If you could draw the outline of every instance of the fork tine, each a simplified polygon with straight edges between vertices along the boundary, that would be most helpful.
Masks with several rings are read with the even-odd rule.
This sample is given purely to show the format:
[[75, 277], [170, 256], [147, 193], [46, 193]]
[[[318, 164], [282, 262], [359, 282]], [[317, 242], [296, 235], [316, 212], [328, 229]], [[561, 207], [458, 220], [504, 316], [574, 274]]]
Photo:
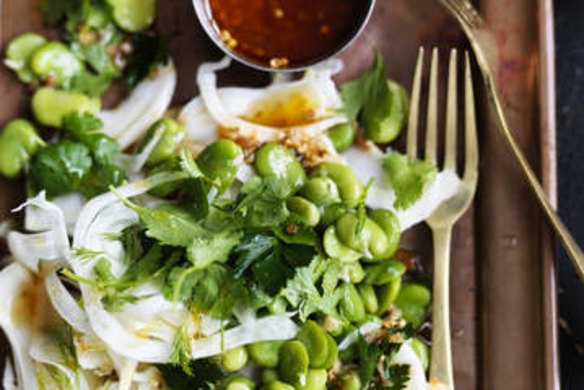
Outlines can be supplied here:
[[408, 121], [407, 140], [407, 155], [411, 158], [417, 158], [417, 142], [419, 110], [420, 103], [422, 74], [424, 58], [424, 49], [420, 46], [415, 71], [413, 83], [409, 117]]
[[426, 123], [426, 139], [425, 150], [426, 160], [433, 164], [436, 164], [437, 145], [438, 113], [438, 65], [439, 57], [438, 48], [433, 49], [430, 73], [430, 80], [428, 100], [428, 105]]
[[463, 181], [476, 181], [478, 173], [478, 147], [474, 92], [472, 80], [470, 57], [467, 51], [465, 54], [465, 140], [465, 168], [463, 176]]
[[457, 138], [457, 97], [458, 93], [457, 86], [457, 72], [458, 58], [456, 49], [452, 49], [450, 53], [449, 64], [449, 73], [448, 77], [447, 98], [446, 121], [446, 144], [444, 162], [444, 169], [456, 171], [456, 160]]

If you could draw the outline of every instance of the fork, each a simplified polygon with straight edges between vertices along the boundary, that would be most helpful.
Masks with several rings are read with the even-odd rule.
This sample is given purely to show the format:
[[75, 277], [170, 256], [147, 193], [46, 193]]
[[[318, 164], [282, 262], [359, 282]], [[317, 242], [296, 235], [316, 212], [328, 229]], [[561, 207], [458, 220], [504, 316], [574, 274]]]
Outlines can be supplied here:
[[482, 73], [487, 92], [486, 96], [489, 102], [494, 109], [499, 126], [498, 127], [512, 152], [519, 163], [524, 174], [546, 216], [559, 237], [571, 260], [582, 282], [584, 282], [584, 254], [581, 249], [548, 200], [537, 176], [532, 169], [528, 161], [514, 139], [506, 119], [495, 82], [495, 77], [499, 69], [498, 54], [498, 49], [495, 38], [474, 6], [467, 0], [438, 0], [455, 18], [464, 30], [472, 45], [477, 62]]
[[[461, 185], [455, 195], [441, 203], [426, 221], [432, 232], [434, 252], [432, 350], [431, 348], [430, 382], [439, 384], [448, 389], [454, 389], [450, 328], [449, 292], [450, 252], [451, 239], [453, 226], [469, 207], [476, 191], [478, 176], [478, 148], [476, 130], [475, 105], [469, 56], [465, 52], [464, 81], [465, 86], [464, 103], [464, 147], [465, 159]], [[458, 87], [457, 83], [458, 53], [454, 48], [449, 55], [445, 134], [445, 148], [443, 170], [457, 171], [457, 114], [459, 106], [457, 101]], [[431, 61], [425, 135], [425, 159], [437, 166], [438, 76], [438, 64], [439, 60], [438, 49], [434, 48]], [[420, 110], [424, 49], [420, 48], [413, 82], [411, 108], [407, 136], [407, 153], [410, 158], [417, 158], [418, 150], [418, 121]]]

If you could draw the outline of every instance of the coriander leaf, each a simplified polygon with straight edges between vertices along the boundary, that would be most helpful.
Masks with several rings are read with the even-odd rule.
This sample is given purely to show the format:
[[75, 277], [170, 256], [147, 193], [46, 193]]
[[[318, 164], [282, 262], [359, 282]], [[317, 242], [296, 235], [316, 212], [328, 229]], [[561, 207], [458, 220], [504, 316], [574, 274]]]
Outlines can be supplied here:
[[202, 235], [195, 238], [189, 247], [187, 252], [189, 261], [194, 264], [196, 268], [202, 269], [215, 262], [224, 262], [228, 260], [229, 255], [233, 249], [240, 241], [242, 234], [238, 232], [230, 231], [224, 231], [216, 233], [210, 233], [206, 235]]
[[133, 295], [121, 294], [116, 293], [114, 294], [109, 294], [105, 295], [101, 298], [101, 302], [105, 309], [109, 312], [113, 313], [120, 312], [125, 304], [130, 303], [134, 303], [138, 302], [139, 298]]
[[410, 365], [406, 364], [393, 364], [395, 365], [390, 365], [384, 370], [385, 378], [390, 384], [384, 387], [384, 390], [403, 390], [407, 389], [407, 385], [410, 380]]
[[124, 249], [124, 264], [129, 265], [141, 259], [145, 252], [153, 243], [144, 235], [144, 227], [140, 224], [134, 224], [124, 229], [116, 240], [120, 241]]
[[382, 56], [377, 50], [374, 62], [371, 68], [358, 79], [347, 83], [341, 86], [341, 95], [344, 105], [344, 109], [347, 116], [351, 121], [356, 120], [359, 114], [366, 106], [381, 110], [388, 108], [386, 103], [389, 92], [386, 77], [386, 68]]
[[236, 271], [235, 276], [238, 278], [255, 262], [264, 258], [270, 253], [277, 244], [277, 240], [271, 236], [258, 234], [250, 237], [246, 237], [234, 250], [234, 254], [236, 257]]
[[429, 162], [409, 158], [408, 156], [394, 152], [382, 158], [382, 166], [389, 177], [390, 182], [397, 198], [394, 203], [394, 208], [403, 210], [410, 207], [421, 198], [426, 187], [434, 181], [436, 176], [437, 170], [436, 166]]
[[216, 388], [216, 383], [220, 381], [224, 376], [222, 371], [217, 364], [208, 359], [199, 359], [201, 360], [190, 361], [189, 370], [194, 375], [190, 375], [179, 367], [172, 365], [156, 365], [161, 372], [166, 386], [169, 390], [182, 390], [186, 389], [197, 390], [212, 390]]
[[101, 165], [113, 165], [115, 158], [119, 155], [120, 149], [119, 144], [113, 139], [104, 134], [97, 133], [93, 134], [89, 134], [79, 140], [89, 147], [96, 162]]
[[41, 11], [43, 15], [44, 20], [48, 25], [53, 26], [57, 25], [67, 14], [75, 9], [75, 5], [79, 2], [75, 0], [43, 0], [40, 5]]
[[290, 244], [292, 245], [281, 244], [281, 250], [282, 254], [287, 263], [294, 267], [300, 267], [307, 266], [311, 261], [314, 257], [316, 253], [316, 249], [312, 246]]
[[73, 77], [70, 88], [69, 89], [73, 91], [79, 92], [87, 95], [91, 97], [95, 97], [99, 96], [107, 90], [110, 86], [113, 80], [112, 76], [106, 75], [95, 75], [85, 70], [84, 70]]
[[91, 113], [87, 112], [82, 112], [76, 111], [63, 116], [63, 127], [66, 131], [78, 136], [84, 133], [100, 129], [103, 127], [103, 123], [100, 118], [97, 117]]
[[112, 282], [116, 279], [111, 270], [111, 264], [106, 258], [100, 258], [96, 263], [94, 267], [93, 271], [98, 281], [107, 283]]
[[373, 343], [368, 343], [363, 336], [359, 332], [359, 336], [357, 346], [359, 358], [359, 374], [362, 384], [364, 384], [366, 388], [373, 376], [382, 352], [377, 344]]
[[63, 141], [57, 144], [50, 145], [38, 152], [34, 157], [31, 165], [30, 174], [32, 186], [37, 191], [46, 190], [48, 195], [52, 197], [64, 194], [78, 189], [82, 181], [92, 168], [93, 164], [90, 154], [90, 150], [84, 144], [68, 141]]
[[86, 198], [92, 198], [108, 191], [110, 187], [117, 187], [123, 183], [126, 179], [125, 172], [119, 167], [115, 165], [94, 165], [93, 168], [89, 174], [85, 176], [80, 186], [80, 190]]
[[133, 54], [129, 59], [125, 71], [125, 76], [130, 86], [134, 87], [146, 78], [150, 76], [151, 72], [159, 65], [166, 65], [169, 60], [169, 48], [166, 40], [155, 35], [141, 34], [135, 34], [132, 40]]

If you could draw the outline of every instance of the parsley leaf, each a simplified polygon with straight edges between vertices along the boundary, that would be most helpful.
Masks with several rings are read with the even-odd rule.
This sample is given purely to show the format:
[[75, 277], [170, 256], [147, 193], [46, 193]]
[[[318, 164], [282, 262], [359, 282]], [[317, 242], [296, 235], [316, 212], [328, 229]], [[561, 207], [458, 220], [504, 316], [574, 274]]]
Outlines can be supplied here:
[[434, 181], [436, 176], [437, 170], [436, 166], [426, 161], [412, 159], [405, 155], [394, 152], [383, 157], [382, 161], [382, 165], [388, 176], [396, 196], [394, 207], [397, 209], [406, 209], [412, 206], [415, 202], [421, 198], [426, 187]]
[[130, 86], [134, 87], [146, 78], [150, 76], [151, 72], [159, 65], [166, 65], [169, 60], [169, 48], [166, 40], [158, 36], [145, 34], [135, 34], [132, 40], [133, 54], [129, 59], [125, 71], [125, 76]]
[[179, 367], [175, 365], [157, 365], [163, 376], [165, 384], [169, 390], [182, 390], [186, 389], [197, 390], [212, 390], [216, 388], [215, 384], [221, 380], [224, 376], [222, 371], [217, 364], [208, 359], [199, 359], [201, 360], [190, 361], [189, 370], [194, 375], [190, 375]]
[[410, 365], [406, 364], [394, 364], [386, 367], [384, 374], [385, 374], [385, 379], [391, 384], [384, 387], [384, 390], [405, 390], [410, 379]]
[[89, 148], [81, 143], [69, 141], [63, 141], [57, 144], [50, 145], [38, 152], [34, 157], [31, 165], [30, 174], [31, 181], [33, 188], [37, 191], [46, 190], [49, 196], [53, 197], [74, 191], [78, 189], [82, 181], [90, 171], [93, 165]]
[[387, 98], [389, 94], [389, 90], [386, 78], [386, 67], [381, 54], [377, 50], [374, 62], [371, 68], [358, 79], [347, 83], [341, 86], [341, 96], [343, 100], [345, 113], [351, 121], [356, 120], [359, 115], [366, 106], [370, 110], [387, 110]]

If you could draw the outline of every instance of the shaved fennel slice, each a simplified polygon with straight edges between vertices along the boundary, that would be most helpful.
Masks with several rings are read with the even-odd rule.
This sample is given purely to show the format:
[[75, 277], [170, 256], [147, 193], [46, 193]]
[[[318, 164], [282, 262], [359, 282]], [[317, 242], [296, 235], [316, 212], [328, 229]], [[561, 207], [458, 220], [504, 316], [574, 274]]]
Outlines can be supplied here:
[[3, 390], [18, 390], [16, 379], [16, 374], [10, 357], [7, 357], [5, 361], [5, 366], [2, 383]]
[[112, 110], [104, 110], [98, 115], [104, 124], [104, 132], [109, 136], [117, 140], [123, 150], [141, 138], [149, 127], [157, 120], [162, 117], [170, 105], [176, 85], [176, 72], [174, 66], [171, 62], [166, 66], [158, 68], [152, 77], [141, 82], [132, 92], [129, 97], [116, 108]]
[[424, 369], [422, 363], [410, 345], [406, 341], [400, 348], [391, 361], [390, 365], [408, 365], [410, 376], [409, 380], [406, 384], [405, 390], [426, 390], [428, 386]]
[[76, 301], [65, 287], [57, 274], [56, 270], [47, 275], [44, 281], [46, 290], [50, 300], [54, 308], [61, 317], [75, 330], [82, 333], [89, 333], [92, 331], [88, 321], [87, 316]]
[[64, 195], [54, 198], [51, 202], [60, 209], [64, 217], [66, 228], [67, 234], [71, 236], [73, 234], [75, 225], [78, 217], [80, 213], [86, 202], [85, 199], [81, 193], [76, 192], [70, 194]]
[[35, 315], [32, 311], [28, 313], [26, 312], [35, 302], [28, 302], [27, 299], [35, 299], [35, 292], [34, 279], [31, 272], [19, 263], [13, 263], [0, 272], [0, 295], [2, 299], [0, 303], [0, 325], [7, 337], [11, 347], [15, 364], [14, 368], [19, 388], [33, 390], [39, 388], [36, 381], [35, 366], [28, 353], [32, 337], [34, 318], [25, 318]]
[[385, 155], [374, 145], [370, 145], [366, 150], [355, 146], [342, 153], [342, 156], [363, 183], [367, 183], [372, 179], [374, 180], [365, 203], [371, 208], [384, 208], [392, 210], [399, 219], [401, 230], [404, 231], [429, 217], [440, 204], [456, 194], [461, 184], [461, 180], [456, 173], [448, 170], [438, 172], [434, 181], [425, 190], [421, 198], [406, 210], [396, 210], [393, 205], [395, 200], [395, 195], [388, 177], [381, 165], [381, 158]]
[[261, 341], [274, 340], [286, 340], [295, 337], [298, 330], [297, 325], [285, 314], [264, 317], [216, 334], [205, 339], [192, 340], [190, 344], [191, 350], [191, 358], [196, 359], [209, 357], [217, 355], [227, 350]]
[[65, 259], [69, 249], [69, 243], [65, 221], [62, 211], [54, 204], [46, 200], [45, 192], [43, 191], [37, 196], [28, 200], [12, 212], [18, 212], [25, 209], [25, 229], [36, 233], [30, 234], [25, 234], [13, 231], [8, 234], [8, 245], [11, 253], [14, 258], [34, 271], [38, 271], [38, 264], [40, 259], [47, 260], [56, 260]]

